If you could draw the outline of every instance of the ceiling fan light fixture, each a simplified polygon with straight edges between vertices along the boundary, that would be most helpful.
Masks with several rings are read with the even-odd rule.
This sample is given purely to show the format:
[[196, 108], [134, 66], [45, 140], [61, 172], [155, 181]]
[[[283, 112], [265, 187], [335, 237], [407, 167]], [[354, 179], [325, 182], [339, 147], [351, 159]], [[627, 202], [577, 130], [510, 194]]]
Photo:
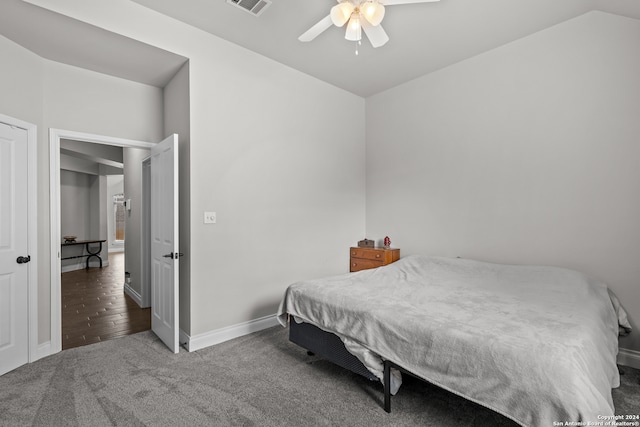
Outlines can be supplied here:
[[[389, 38], [381, 24], [385, 14], [385, 7], [389, 6], [416, 3], [427, 3], [436, 2], [441, 0], [338, 0], [338, 4], [332, 7], [329, 14], [310, 28], [299, 37], [299, 41], [306, 42], [312, 41], [319, 35], [334, 25], [341, 27], [348, 23], [345, 34], [347, 40], [356, 41], [357, 46], [361, 45], [362, 34], [363, 30], [374, 48], [382, 46], [388, 42]], [[268, 1], [266, 0], [245, 0], [249, 1]], [[244, 0], [227, 0], [231, 1], [246, 1]]]
[[346, 1], [332, 7], [330, 12], [331, 20], [335, 26], [341, 27], [348, 21], [352, 14], [355, 7], [350, 1]]
[[360, 18], [358, 13], [353, 13], [350, 19], [346, 30], [345, 39], [352, 41], [360, 41], [362, 37], [361, 36], [361, 27]]
[[371, 25], [375, 26], [379, 25], [384, 17], [385, 13], [385, 8], [382, 4], [377, 1], [366, 1], [361, 4], [359, 8], [361, 13], [365, 18]]

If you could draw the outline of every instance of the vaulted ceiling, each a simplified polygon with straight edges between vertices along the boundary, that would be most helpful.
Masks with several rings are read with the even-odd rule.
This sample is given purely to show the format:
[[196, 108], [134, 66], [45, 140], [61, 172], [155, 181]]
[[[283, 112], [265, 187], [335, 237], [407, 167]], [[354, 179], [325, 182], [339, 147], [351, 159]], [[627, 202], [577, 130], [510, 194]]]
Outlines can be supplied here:
[[272, 4], [257, 17], [221, 0], [132, 0], [137, 3], [182, 21], [354, 93], [365, 97], [528, 35], [593, 10], [600, 10], [640, 19], [640, 0], [442, 0], [436, 3], [397, 5], [388, 7], [382, 24], [391, 40], [385, 45], [374, 50], [366, 39], [355, 56], [355, 43], [346, 41], [344, 28], [331, 27], [310, 43], [297, 41], [300, 35], [327, 15], [337, 0], [272, 0]]
[[[358, 95], [366, 97], [591, 11], [598, 10], [640, 20], [640, 0], [443, 0], [431, 3], [388, 6], [383, 25], [391, 40], [385, 45], [374, 50], [366, 39], [355, 56], [355, 43], [344, 40], [344, 28], [331, 27], [310, 43], [298, 42], [298, 36], [327, 15], [336, 0], [272, 0], [272, 4], [256, 17], [222, 0], [130, 0], [138, 5], [172, 17]], [[123, 37], [20, 0], [3, 0], [0, 16], [0, 34], [48, 59], [162, 87], [187, 59], [178, 55]]]

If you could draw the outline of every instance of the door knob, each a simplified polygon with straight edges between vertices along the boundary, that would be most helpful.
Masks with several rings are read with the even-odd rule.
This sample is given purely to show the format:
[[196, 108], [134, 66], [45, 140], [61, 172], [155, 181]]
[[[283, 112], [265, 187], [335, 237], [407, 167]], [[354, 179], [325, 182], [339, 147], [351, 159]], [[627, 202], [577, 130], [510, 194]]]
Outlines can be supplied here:
[[27, 257], [21, 256], [19, 256], [16, 260], [17, 263], [20, 264], [26, 263], [30, 262], [31, 259], [30, 256], [25, 256]]
[[177, 259], [185, 254], [181, 253], [175, 253], [171, 252], [170, 254], [163, 255], [163, 257], [171, 258], [172, 259]]

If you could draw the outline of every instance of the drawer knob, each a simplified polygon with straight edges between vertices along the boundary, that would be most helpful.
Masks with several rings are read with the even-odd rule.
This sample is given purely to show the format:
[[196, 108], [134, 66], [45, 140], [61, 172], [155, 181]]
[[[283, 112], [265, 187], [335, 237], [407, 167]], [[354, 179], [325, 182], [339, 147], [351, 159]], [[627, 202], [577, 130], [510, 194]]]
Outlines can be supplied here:
[[351, 255], [354, 256], [356, 255], [356, 252], [352, 252]]
[[380, 258], [382, 256], [380, 254], [376, 254], [376, 258]]

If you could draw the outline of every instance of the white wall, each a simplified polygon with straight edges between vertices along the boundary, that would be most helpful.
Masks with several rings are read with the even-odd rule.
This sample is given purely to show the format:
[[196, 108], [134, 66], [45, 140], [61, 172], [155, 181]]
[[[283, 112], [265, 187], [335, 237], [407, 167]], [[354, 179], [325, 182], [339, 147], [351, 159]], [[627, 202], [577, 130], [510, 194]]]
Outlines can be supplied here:
[[[107, 186], [106, 175], [98, 175], [91, 178], [90, 199], [90, 240], [107, 240], [107, 207], [106, 202]], [[108, 262], [108, 249], [106, 244], [102, 244], [100, 255], [103, 260]], [[95, 260], [91, 259], [90, 264]]]
[[[348, 248], [364, 234], [365, 182], [364, 159], [364, 100], [360, 98], [253, 53], [203, 33], [191, 34], [195, 30], [179, 25], [185, 48], [197, 47], [197, 51], [179, 53], [190, 57], [191, 131], [190, 157], [191, 201], [191, 335], [204, 334], [217, 329], [273, 314], [288, 285], [296, 280], [348, 272]], [[204, 211], [217, 211], [217, 224], [203, 225]]]
[[159, 141], [162, 136], [162, 112], [163, 106], [162, 89], [51, 61], [44, 60], [45, 70], [45, 125], [49, 127], [145, 141]]
[[403, 255], [415, 253], [466, 257], [499, 262], [557, 265], [581, 270], [607, 282], [621, 299], [637, 332], [620, 342], [622, 347], [640, 351], [640, 262], [640, 119], [640, 21], [598, 12], [593, 12], [423, 77], [367, 99], [367, 237], [379, 239], [389, 234], [394, 245], [400, 247]]
[[90, 223], [91, 198], [90, 200], [92, 175], [66, 170], [60, 170], [60, 192], [61, 222], [60, 226], [61, 236], [72, 235], [76, 235], [78, 240], [86, 240], [92, 238]]
[[[0, 52], [2, 52], [2, 66], [0, 84], [0, 111], [10, 116], [36, 124], [40, 124], [43, 119], [43, 105], [42, 101], [43, 83], [43, 64], [41, 58], [4, 37], [0, 35]], [[38, 132], [41, 138], [42, 132]]]
[[[130, 200], [131, 209], [127, 209], [125, 221], [125, 271], [129, 273], [131, 281], [128, 286], [138, 294], [141, 295], [142, 291], [142, 224], [143, 220], [142, 215], [142, 206], [143, 202], [142, 191], [142, 161], [150, 155], [150, 151], [146, 149], [130, 148], [124, 148], [124, 189], [125, 199]], [[160, 141], [158, 138], [153, 141]]]

